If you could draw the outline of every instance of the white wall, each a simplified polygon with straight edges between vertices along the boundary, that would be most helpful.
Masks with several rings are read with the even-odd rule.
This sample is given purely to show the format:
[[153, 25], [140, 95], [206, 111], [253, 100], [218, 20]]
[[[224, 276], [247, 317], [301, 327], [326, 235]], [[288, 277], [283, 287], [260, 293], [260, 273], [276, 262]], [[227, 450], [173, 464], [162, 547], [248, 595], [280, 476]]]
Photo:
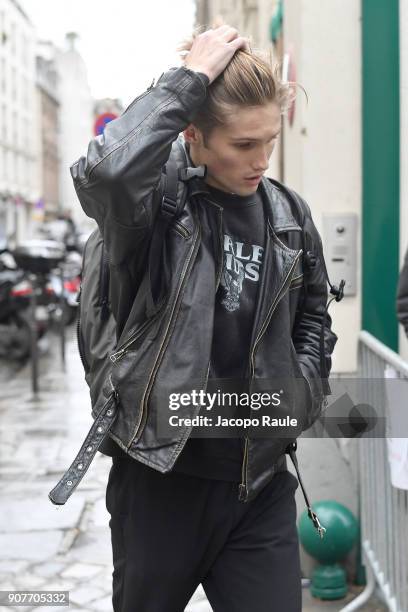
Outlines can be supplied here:
[[[294, 123], [291, 128], [285, 121], [285, 183], [299, 192], [309, 203], [318, 230], [322, 232], [323, 214], [346, 213], [357, 213], [360, 220], [362, 191], [361, 176], [361, 42], [360, 3], [353, 0], [312, 0], [286, 0], [284, 7], [284, 52], [292, 51], [295, 59], [296, 79], [307, 91], [308, 105], [302, 91], [298, 90]], [[345, 440], [303, 438], [299, 441], [298, 458], [302, 476], [311, 502], [333, 499], [347, 506], [353, 513], [357, 514], [356, 481], [352, 466], [356, 464], [355, 444]], [[339, 338], [333, 358], [333, 373], [353, 373], [357, 367], [357, 339], [361, 324], [361, 265], [358, 260], [358, 293], [356, 297], [347, 297], [339, 304], [333, 303], [329, 311], [333, 319], [333, 328]], [[301, 560], [303, 573], [309, 577], [316, 563], [301, 547]], [[353, 575], [355, 564], [354, 550], [345, 561], [349, 579]], [[299, 486], [296, 496], [298, 516], [304, 512], [305, 503]], [[359, 261], [361, 250], [359, 237], [358, 256]], [[287, 466], [293, 471], [290, 460]]]
[[[360, 3], [353, 0], [313, 0], [291, 0], [285, 2], [284, 33], [285, 51], [293, 49], [296, 65], [297, 81], [306, 89], [309, 100], [308, 106], [302, 91], [298, 92], [294, 125], [285, 129], [285, 182], [300, 193], [310, 204], [317, 228], [322, 232], [322, 214], [327, 214], [356, 212], [361, 219], [361, 44]], [[339, 337], [333, 360], [333, 372], [349, 372], [357, 370], [357, 337], [361, 324], [361, 267], [358, 261], [358, 292], [356, 297], [347, 297], [339, 304], [334, 304], [331, 311], [334, 329]], [[358, 244], [358, 260], [362, 250]]]

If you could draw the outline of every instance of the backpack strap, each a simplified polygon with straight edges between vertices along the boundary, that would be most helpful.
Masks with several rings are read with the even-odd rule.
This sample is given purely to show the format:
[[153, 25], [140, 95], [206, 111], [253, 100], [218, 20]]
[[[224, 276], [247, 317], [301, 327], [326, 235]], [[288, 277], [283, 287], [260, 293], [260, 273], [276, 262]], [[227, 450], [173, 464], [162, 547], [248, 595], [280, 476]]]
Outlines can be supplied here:
[[[181, 152], [184, 163], [180, 169], [177, 164], [174, 157], [170, 157], [165, 166], [165, 170], [163, 192], [160, 209], [155, 225], [149, 250], [147, 273], [145, 277], [146, 305], [146, 313], [148, 317], [154, 315], [158, 308], [153, 298], [152, 289], [155, 285], [156, 278], [152, 278], [155, 270], [156, 276], [160, 271], [160, 266], [157, 265], [157, 261], [161, 256], [166, 232], [171, 221], [180, 215], [184, 207], [187, 196], [187, 189], [185, 182], [196, 176], [201, 177], [206, 173], [202, 166], [195, 168], [188, 168], [188, 159], [184, 147], [178, 138], [176, 145]], [[179, 191], [180, 182], [182, 186], [180, 194]]]
[[[164, 181], [164, 192], [161, 203], [160, 211], [155, 229], [153, 233], [149, 253], [147, 273], [141, 285], [141, 292], [145, 291], [146, 295], [146, 307], [147, 315], [150, 316], [157, 312], [152, 293], [152, 283], [151, 272], [153, 268], [153, 261], [156, 256], [160, 256], [160, 251], [167, 228], [172, 219], [178, 215], [181, 211], [181, 203], [185, 204], [182, 197], [179, 202], [177, 197], [178, 185], [178, 171], [177, 164], [173, 161], [169, 160], [166, 165], [166, 173]], [[109, 298], [110, 272], [109, 263], [109, 255], [103, 242], [100, 265], [100, 284], [99, 299], [98, 303], [101, 307], [101, 319], [105, 321], [110, 317]]]
[[165, 165], [166, 172], [164, 182], [164, 191], [161, 203], [161, 219], [164, 219], [168, 223], [181, 212], [181, 201], [178, 201], [177, 194], [178, 196], [178, 188], [179, 182], [178, 167], [174, 160], [170, 159]]
[[301, 477], [298, 463], [296, 453], [297, 447], [297, 443], [296, 441], [289, 444], [284, 452], [289, 455], [295, 468], [297, 475], [298, 480], [301, 487], [305, 502], [307, 508], [308, 516], [312, 522], [314, 527], [317, 531], [322, 540], [327, 529], [320, 523], [318, 516], [314, 511], [310, 502], [304, 485]]
[[[146, 311], [148, 318], [157, 312], [157, 306], [154, 301], [152, 290], [153, 285], [152, 271], [159, 268], [156, 263], [161, 254], [165, 234], [172, 219], [180, 215], [184, 206], [187, 194], [186, 182], [195, 177], [204, 178], [206, 171], [205, 166], [193, 167], [188, 167], [188, 160], [184, 147], [178, 139], [176, 143], [183, 157], [184, 164], [180, 169], [174, 158], [170, 158], [166, 164], [163, 176], [163, 194], [149, 250], [147, 272], [140, 287], [141, 293], [145, 292], [146, 300]], [[109, 301], [109, 285], [110, 273], [108, 252], [103, 244], [100, 272], [100, 292], [99, 303], [102, 308], [102, 317], [106, 319], [110, 316]], [[182, 187], [180, 196], [178, 195], [180, 182]]]

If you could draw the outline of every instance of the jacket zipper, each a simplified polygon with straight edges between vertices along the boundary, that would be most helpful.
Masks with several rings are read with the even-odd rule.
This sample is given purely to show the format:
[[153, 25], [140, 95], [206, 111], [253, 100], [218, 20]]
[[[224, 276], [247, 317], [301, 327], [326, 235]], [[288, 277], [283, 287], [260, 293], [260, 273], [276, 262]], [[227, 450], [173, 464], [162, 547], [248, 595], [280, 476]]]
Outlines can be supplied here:
[[266, 318], [260, 330], [252, 348], [250, 355], [251, 379], [252, 380], [254, 372], [254, 360], [256, 348], [265, 332], [268, 325], [275, 309], [276, 309], [277, 305], [283, 296], [286, 289], [289, 285], [291, 280], [291, 276], [301, 254], [301, 251], [296, 257], [285, 279], [283, 284], [270, 308]]
[[168, 323], [165, 333], [152, 369], [150, 373], [148, 382], [143, 396], [141, 402], [140, 418], [137, 424], [133, 435], [128, 446], [128, 449], [136, 439], [139, 433], [143, 428], [145, 422], [146, 410], [145, 410], [158, 368], [165, 350], [169, 336], [169, 332], [172, 323], [177, 313], [176, 308], [180, 301], [180, 295], [185, 283], [186, 278], [194, 260], [198, 250], [200, 231], [200, 226], [198, 225], [192, 248], [182, 271], [178, 288], [173, 304]]
[[222, 215], [223, 209], [219, 207], [219, 223], [218, 228], [219, 232], [220, 248], [219, 265], [218, 269], [215, 292], [217, 292], [219, 287], [220, 282], [223, 269], [224, 259], [223, 233], [222, 228]]
[[[290, 283], [292, 274], [303, 251], [299, 251], [276, 297], [270, 308], [263, 324], [260, 329], [250, 352], [250, 371], [249, 390], [254, 374], [254, 361], [256, 349], [261, 339], [264, 334], [272, 316], [279, 302], [282, 298], [286, 289]], [[245, 443], [243, 460], [242, 465], [242, 481], [239, 486], [239, 500], [246, 501], [248, 494], [247, 482], [248, 480], [247, 470], [248, 462], [248, 448], [249, 438], [245, 436]]]
[[183, 238], [187, 239], [191, 234], [187, 228], [180, 222], [179, 221], [175, 221], [172, 227], [177, 233], [181, 234]]
[[156, 314], [156, 315], [145, 321], [138, 330], [136, 330], [122, 346], [114, 353], [110, 355], [110, 359], [114, 364], [121, 359], [127, 352], [130, 346], [148, 329], [157, 318], [161, 311], [161, 308]]
[[291, 283], [289, 288], [290, 290], [294, 289], [298, 289], [298, 288], [303, 286], [303, 284], [304, 274], [302, 273], [296, 276], [295, 276], [291, 279]]

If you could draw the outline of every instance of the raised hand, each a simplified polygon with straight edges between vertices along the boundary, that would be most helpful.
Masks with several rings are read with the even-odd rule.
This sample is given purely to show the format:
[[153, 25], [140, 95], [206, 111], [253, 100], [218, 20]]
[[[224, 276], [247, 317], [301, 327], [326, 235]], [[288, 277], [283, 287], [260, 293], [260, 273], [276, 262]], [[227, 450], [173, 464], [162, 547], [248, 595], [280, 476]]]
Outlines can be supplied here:
[[249, 50], [248, 38], [241, 37], [235, 28], [227, 25], [223, 25], [206, 31], [198, 35], [194, 40], [190, 50], [186, 56], [184, 65], [189, 69], [206, 74], [211, 82], [215, 80], [223, 71], [231, 60], [236, 51], [239, 49]]

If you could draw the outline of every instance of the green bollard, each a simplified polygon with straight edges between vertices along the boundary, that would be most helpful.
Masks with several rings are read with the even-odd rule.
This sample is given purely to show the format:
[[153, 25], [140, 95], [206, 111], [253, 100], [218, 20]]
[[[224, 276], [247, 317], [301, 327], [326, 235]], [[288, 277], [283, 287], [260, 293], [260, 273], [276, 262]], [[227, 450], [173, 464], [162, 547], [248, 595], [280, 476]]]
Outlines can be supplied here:
[[317, 536], [316, 531], [306, 511], [303, 512], [299, 520], [298, 530], [301, 543], [306, 552], [319, 561], [320, 565], [313, 571], [311, 579], [311, 594], [315, 597], [326, 600], [340, 599], [346, 596], [348, 590], [345, 570], [338, 564], [351, 550], [355, 544], [358, 536], [358, 521], [347, 507], [333, 500], [318, 501], [311, 506], [318, 516], [320, 523], [327, 529], [322, 539]]

